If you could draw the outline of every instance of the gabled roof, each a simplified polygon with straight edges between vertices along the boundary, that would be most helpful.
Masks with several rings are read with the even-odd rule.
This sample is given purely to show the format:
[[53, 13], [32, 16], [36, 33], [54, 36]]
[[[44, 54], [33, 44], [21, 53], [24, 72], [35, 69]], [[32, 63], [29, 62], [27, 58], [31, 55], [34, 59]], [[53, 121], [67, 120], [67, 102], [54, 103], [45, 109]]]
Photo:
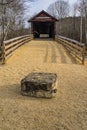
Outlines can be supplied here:
[[[38, 21], [42, 20], [40, 21], [46, 21], [44, 20], [50, 21], [51, 21], [51, 20], [56, 22], [57, 21], [59, 20], [57, 19], [46, 12], [47, 11], [42, 10], [42, 11], [38, 13], [38, 14], [34, 16], [30, 19], [29, 18], [28, 22]], [[37, 18], [38, 18], [38, 19], [37, 20]]]

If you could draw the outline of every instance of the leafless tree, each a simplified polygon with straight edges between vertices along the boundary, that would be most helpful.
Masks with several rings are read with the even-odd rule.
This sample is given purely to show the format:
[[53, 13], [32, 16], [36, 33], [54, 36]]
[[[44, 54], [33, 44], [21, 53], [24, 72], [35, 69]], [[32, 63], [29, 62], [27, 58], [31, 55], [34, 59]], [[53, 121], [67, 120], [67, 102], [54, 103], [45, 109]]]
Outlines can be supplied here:
[[78, 4], [79, 3], [75, 2], [72, 7], [72, 16], [75, 17], [77, 16], [78, 12]]
[[51, 4], [50, 4], [47, 10], [48, 13], [55, 17], [57, 17], [55, 6], [55, 3]]
[[0, 0], [0, 29], [2, 36], [1, 40], [2, 39], [3, 42], [5, 40], [9, 32], [9, 34], [12, 34], [16, 32], [17, 35], [16, 29], [17, 30], [22, 29], [24, 25], [24, 19], [25, 5], [24, 6], [25, 2], [33, 2], [36, 0]]
[[59, 0], [55, 2], [48, 7], [47, 12], [59, 19], [60, 25], [60, 33], [61, 35], [61, 31], [62, 27], [61, 24], [62, 20], [60, 19], [67, 17], [69, 14], [69, 5], [68, 1], [60, 0]]
[[[23, 6], [22, 2], [19, 1], [21, 0], [14, 0], [16, 1], [12, 0], [1, 0], [0, 3], [0, 7], [1, 11], [0, 9], [1, 17], [1, 30], [2, 34], [1, 32], [2, 38], [2, 43], [5, 39], [7, 34], [11, 27], [12, 27], [16, 24], [19, 19], [20, 21], [20, 17], [19, 16], [21, 16], [21, 12], [23, 12]], [[18, 17], [18, 20], [17, 18]]]
[[72, 8], [72, 38], [74, 39], [77, 32], [77, 22], [78, 10], [78, 5], [76, 1], [72, 6], [71, 10]]
[[78, 5], [78, 9], [80, 13], [81, 18], [80, 31], [80, 40], [81, 42], [83, 37], [82, 36], [83, 32], [82, 27], [83, 29], [83, 17], [85, 20], [85, 24], [84, 22], [85, 26], [85, 30], [84, 28], [85, 32], [85, 36], [86, 46], [87, 44], [87, 0], [79, 0], [78, 3], [79, 1]]
[[58, 0], [60, 1], [55, 2], [55, 6], [58, 18], [63, 18], [68, 16], [69, 14], [69, 5], [68, 1]]
[[63, 18], [68, 16], [69, 14], [69, 5], [68, 1], [60, 0], [57, 1], [50, 5], [49, 6], [47, 10], [49, 14], [50, 13], [52, 15], [57, 17], [58, 18]]

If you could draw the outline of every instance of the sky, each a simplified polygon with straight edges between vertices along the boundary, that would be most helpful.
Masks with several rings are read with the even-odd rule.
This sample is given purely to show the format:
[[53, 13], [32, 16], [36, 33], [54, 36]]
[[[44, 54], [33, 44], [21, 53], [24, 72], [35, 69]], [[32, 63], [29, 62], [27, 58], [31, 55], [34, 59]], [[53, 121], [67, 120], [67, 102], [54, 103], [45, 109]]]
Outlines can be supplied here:
[[[35, 14], [33, 13], [37, 13], [42, 10], [46, 10], [50, 4], [55, 2], [56, 1], [58, 0], [35, 0], [35, 2], [32, 2], [28, 5], [30, 5], [29, 12], [30, 10], [30, 15]], [[77, 0], [63, 0], [65, 1], [69, 1], [70, 5], [74, 4]]]
[[[28, 3], [30, 2], [26, 3], [27, 12], [26, 13], [26, 18], [24, 19], [28, 20], [30, 20], [28, 19], [42, 10], [45, 10], [46, 11], [49, 5], [55, 2], [56, 1], [58, 0], [32, 0], [35, 2], [32, 2]], [[78, 0], [65, 0], [63, 1], [68, 1], [72, 9], [72, 5]]]

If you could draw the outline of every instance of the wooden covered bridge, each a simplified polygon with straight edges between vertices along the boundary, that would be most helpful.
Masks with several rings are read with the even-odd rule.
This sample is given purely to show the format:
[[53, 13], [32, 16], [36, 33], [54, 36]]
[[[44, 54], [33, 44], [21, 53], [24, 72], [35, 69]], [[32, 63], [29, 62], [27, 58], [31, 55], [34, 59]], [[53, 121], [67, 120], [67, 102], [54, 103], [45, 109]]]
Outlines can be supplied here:
[[54, 38], [56, 33], [56, 23], [58, 20], [46, 12], [44, 11], [42, 11], [36, 15], [27, 22], [31, 22], [31, 31], [34, 35], [34, 37], [43, 37], [46, 36], [44, 37]]
[[[85, 45], [78, 42], [74, 40], [57, 35], [55, 35], [55, 21], [57, 20], [51, 17], [52, 22], [44, 22], [43, 23], [41, 19], [45, 20], [46, 19], [49, 21], [50, 17], [46, 12], [43, 16], [40, 12], [40, 16], [31, 19], [32, 23], [32, 30], [33, 36], [32, 34], [15, 38], [4, 42], [1, 47], [0, 58], [1, 64], [5, 64], [0, 66], [0, 129], [3, 130], [25, 130], [23, 129], [30, 130], [83, 130], [87, 130], [87, 74], [87, 67], [80, 64], [84, 64], [86, 53], [86, 49]], [[29, 72], [50, 72], [58, 74], [58, 92], [56, 98], [50, 99], [52, 100], [36, 99], [23, 96], [20, 93], [20, 82]], [[34, 37], [38, 37], [38, 39], [34, 39]], [[40, 19], [41, 22], [36, 22]], [[38, 36], [36, 32], [39, 32]], [[45, 37], [44, 39], [41, 37]]]
[[[56, 32], [56, 22], [58, 22], [58, 20], [46, 12], [42, 10], [42, 11], [30, 19], [28, 22], [31, 22], [31, 34], [29, 35], [27, 35], [19, 37], [6, 41], [4, 41], [2, 47], [1, 45], [0, 58], [3, 64], [4, 63], [5, 63], [10, 56], [12, 56], [12, 55], [16, 49], [20, 47], [22, 45], [32, 40], [33, 38], [34, 42], [34, 43], [38, 43], [37, 42], [36, 38], [38, 38], [38, 40], [42, 40], [40, 39], [45, 38], [41, 41], [39, 41], [40, 43], [45, 42], [43, 43], [47, 42], [50, 43], [50, 41], [55, 43], [55, 41], [59, 43], [58, 45], [60, 44], [64, 48], [76, 59], [74, 60], [79, 60], [80, 62], [80, 63], [84, 64], [84, 61], [87, 51], [85, 44], [83, 44], [77, 41], [61, 36], [57, 35]], [[59, 49], [59, 53], [61, 50], [62, 49]], [[56, 58], [56, 54], [54, 57], [55, 57], [54, 59]], [[55, 54], [55, 50], [54, 48], [54, 52]], [[64, 59], [64, 57], [61, 58]]]

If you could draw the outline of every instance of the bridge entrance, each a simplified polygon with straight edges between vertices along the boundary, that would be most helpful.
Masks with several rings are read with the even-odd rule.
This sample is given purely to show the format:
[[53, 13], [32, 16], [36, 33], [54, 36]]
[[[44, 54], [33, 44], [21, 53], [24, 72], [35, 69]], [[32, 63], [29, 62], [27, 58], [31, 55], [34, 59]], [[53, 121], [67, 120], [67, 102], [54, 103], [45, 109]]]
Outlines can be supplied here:
[[54, 28], [54, 24], [55, 26], [54, 22], [34, 22], [33, 25], [33, 29], [34, 37], [37, 38], [41, 37], [45, 37], [48, 38], [46, 37], [53, 38], [55, 34], [54, 30], [55, 32]]
[[35, 39], [36, 38], [46, 38], [44, 37], [48, 38], [46, 37], [50, 38], [54, 38], [56, 33], [56, 23], [58, 20], [46, 12], [44, 11], [42, 11], [28, 21], [29, 22], [31, 22], [31, 33], [33, 33]]

